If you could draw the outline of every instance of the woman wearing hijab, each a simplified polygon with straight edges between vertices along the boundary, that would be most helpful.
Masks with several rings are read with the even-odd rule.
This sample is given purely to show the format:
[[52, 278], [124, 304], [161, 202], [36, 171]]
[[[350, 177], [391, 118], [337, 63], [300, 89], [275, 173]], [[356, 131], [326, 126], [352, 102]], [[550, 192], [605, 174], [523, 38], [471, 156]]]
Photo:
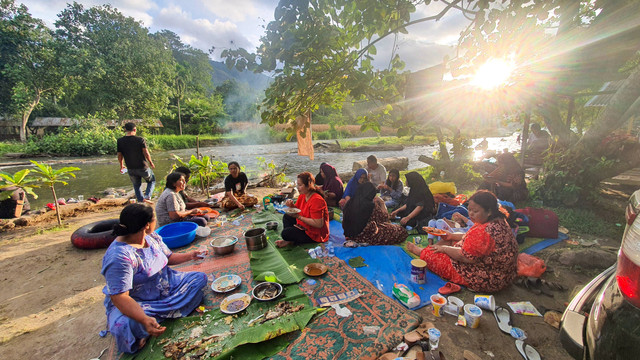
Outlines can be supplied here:
[[400, 179], [399, 171], [396, 169], [390, 169], [388, 173], [388, 177], [385, 183], [379, 185], [378, 188], [381, 192], [381, 196], [387, 196], [389, 199], [385, 201], [385, 205], [390, 208], [397, 206], [400, 202], [402, 195], [404, 187], [403, 183]]
[[338, 177], [336, 169], [332, 166], [326, 163], [322, 163], [320, 173], [323, 180], [322, 190], [324, 191], [325, 195], [325, 199], [328, 206], [338, 206], [338, 201], [342, 198], [343, 192], [343, 185], [342, 180]]
[[405, 204], [391, 213], [392, 217], [397, 216], [401, 216], [400, 225], [415, 227], [422, 222], [426, 225], [426, 221], [432, 218], [436, 211], [434, 198], [429, 188], [420, 174], [416, 172], [411, 172], [405, 175], [407, 182], [407, 186], [411, 188]]
[[371, 182], [366, 182], [358, 187], [354, 196], [344, 207], [344, 219], [342, 224], [345, 236], [347, 240], [359, 243], [367, 243], [373, 245], [390, 245], [399, 243], [405, 240], [407, 236], [407, 232], [402, 226], [389, 223], [389, 215], [383, 200], [376, 196], [376, 188]]
[[342, 198], [339, 202], [339, 206], [344, 209], [345, 204], [354, 196], [357, 189], [359, 185], [369, 181], [368, 178], [368, 172], [362, 168], [357, 170], [354, 176], [348, 182], [343, 194]]
[[321, 170], [323, 165], [327, 164], [328, 163], [325, 162], [321, 163], [319, 172], [315, 175], [315, 182], [316, 186], [322, 186], [324, 183], [324, 178], [322, 177]]
[[478, 189], [486, 189], [495, 194], [498, 199], [511, 202], [525, 201], [528, 197], [528, 191], [525, 179], [525, 174], [523, 169], [513, 155], [509, 153], [498, 154], [497, 161], [498, 166], [494, 171], [489, 174], [484, 176], [485, 180]]

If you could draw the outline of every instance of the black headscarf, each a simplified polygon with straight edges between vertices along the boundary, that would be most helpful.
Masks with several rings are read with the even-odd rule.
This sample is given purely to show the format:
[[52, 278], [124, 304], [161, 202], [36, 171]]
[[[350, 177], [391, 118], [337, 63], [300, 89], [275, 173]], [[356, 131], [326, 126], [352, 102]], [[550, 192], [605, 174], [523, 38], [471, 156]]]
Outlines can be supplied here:
[[406, 203], [407, 207], [406, 212], [409, 213], [416, 207], [418, 203], [424, 203], [424, 208], [417, 218], [431, 217], [435, 210], [435, 202], [432, 194], [423, 177], [418, 172], [410, 172], [405, 175], [407, 182], [407, 186], [410, 187], [410, 191], [408, 195]]
[[374, 204], [373, 200], [376, 195], [376, 186], [369, 182], [367, 182], [358, 186], [358, 187], [353, 198], [350, 199], [345, 206], [343, 222], [344, 235], [347, 237], [354, 237], [360, 234], [367, 224], [374, 209]]

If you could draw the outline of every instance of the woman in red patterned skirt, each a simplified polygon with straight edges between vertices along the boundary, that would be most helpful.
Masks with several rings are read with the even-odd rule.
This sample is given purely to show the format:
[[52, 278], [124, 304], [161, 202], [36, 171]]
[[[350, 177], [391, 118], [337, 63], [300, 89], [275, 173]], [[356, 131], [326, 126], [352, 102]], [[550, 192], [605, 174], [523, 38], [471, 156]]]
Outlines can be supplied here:
[[407, 249], [426, 261], [430, 271], [449, 281], [466, 286], [475, 291], [488, 292], [496, 292], [510, 285], [517, 275], [517, 263], [518, 245], [503, 213], [499, 211], [497, 200], [493, 193], [483, 190], [475, 193], [469, 200], [468, 208], [470, 217], [474, 224], [466, 234], [454, 233], [449, 232], [441, 237], [441, 241], [436, 244], [423, 249], [411, 243], [407, 244]]
[[359, 243], [367, 243], [371, 245], [392, 245], [406, 240], [407, 233], [403, 226], [391, 224], [389, 220], [389, 215], [383, 200], [376, 196], [376, 186], [369, 182], [365, 182], [358, 187], [353, 198], [346, 204], [344, 210], [343, 227], [345, 236], [347, 240]]

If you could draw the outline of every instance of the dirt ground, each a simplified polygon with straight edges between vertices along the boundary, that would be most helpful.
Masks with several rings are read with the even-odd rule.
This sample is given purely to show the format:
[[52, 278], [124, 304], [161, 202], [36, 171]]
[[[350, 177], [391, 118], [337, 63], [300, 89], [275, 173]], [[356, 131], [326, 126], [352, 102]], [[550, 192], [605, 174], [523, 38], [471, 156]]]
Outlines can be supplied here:
[[[70, 244], [70, 234], [80, 226], [104, 219], [117, 218], [122, 207], [118, 206], [97, 212], [86, 212], [64, 220], [68, 227], [62, 230], [49, 230], [55, 223], [41, 224], [0, 233], [0, 329], [0, 353], [4, 359], [88, 359], [97, 357], [109, 345], [110, 337], [102, 338], [97, 334], [106, 327], [102, 290], [105, 282], [100, 273], [103, 250], [79, 250]], [[581, 234], [580, 239], [586, 245], [592, 240], [598, 240], [598, 244], [588, 247], [570, 245], [563, 242], [535, 254], [545, 260], [550, 270], [543, 275], [544, 279], [560, 283], [569, 290], [553, 292], [553, 298], [543, 295], [536, 295], [525, 289], [514, 285], [495, 295], [497, 304], [502, 306], [511, 301], [531, 301], [542, 314], [546, 308], [562, 312], [573, 291], [586, 283], [596, 274], [615, 261], [619, 239], [597, 239]], [[463, 350], [470, 350], [483, 359], [521, 359], [515, 347], [514, 339], [500, 331], [491, 313], [484, 312], [479, 328], [473, 329], [454, 326], [455, 318], [446, 314], [443, 318], [435, 318], [428, 307], [419, 310], [425, 321], [432, 321], [442, 332], [440, 348], [449, 360], [463, 359]], [[565, 360], [571, 358], [562, 348], [558, 339], [558, 330], [544, 322], [543, 318], [512, 314], [513, 325], [524, 330], [528, 337], [528, 342], [536, 348], [545, 359]], [[475, 294], [466, 290], [455, 295], [470, 304]], [[251, 191], [259, 197], [271, 193], [274, 189], [261, 189]]]

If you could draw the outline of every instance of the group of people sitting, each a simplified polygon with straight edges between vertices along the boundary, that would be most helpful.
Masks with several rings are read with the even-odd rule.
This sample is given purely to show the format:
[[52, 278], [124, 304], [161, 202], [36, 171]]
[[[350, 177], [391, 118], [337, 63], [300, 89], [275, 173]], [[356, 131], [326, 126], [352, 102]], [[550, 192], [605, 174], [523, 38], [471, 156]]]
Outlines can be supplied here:
[[[103, 289], [109, 329], [115, 337], [119, 351], [133, 353], [143, 346], [149, 336], [160, 334], [166, 329], [158, 323], [165, 319], [188, 315], [200, 304], [208, 278], [201, 272], [178, 272], [167, 266], [196, 259], [201, 254], [197, 251], [186, 253], [172, 253], [155, 231], [156, 226], [175, 221], [192, 221], [206, 226], [207, 217], [196, 209], [207, 204], [188, 197], [183, 191], [191, 173], [185, 168], [178, 168], [167, 176], [166, 188], [156, 203], [156, 213], [145, 204], [130, 204], [121, 212], [119, 224], [114, 227], [115, 240], [107, 250], [103, 259], [102, 273], [107, 281]], [[334, 166], [322, 163], [318, 177], [309, 172], [301, 172], [295, 180], [299, 195], [296, 201], [288, 199], [285, 205], [301, 210], [296, 213], [286, 213], [283, 217], [282, 239], [275, 242], [278, 247], [307, 243], [325, 243], [329, 237], [329, 206], [341, 206], [344, 215], [342, 224], [346, 241], [374, 245], [392, 245], [405, 241], [410, 227], [421, 229], [436, 215], [437, 207], [432, 194], [423, 177], [417, 172], [410, 172], [405, 175], [408, 194], [403, 196], [404, 185], [397, 170], [392, 169], [388, 173], [373, 155], [368, 160], [368, 169], [359, 169], [344, 188]], [[469, 219], [455, 212], [438, 243], [422, 248], [409, 242], [406, 249], [425, 260], [430, 271], [449, 281], [466, 286], [473, 291], [496, 292], [508, 286], [516, 277], [518, 247], [512, 230], [493, 192], [479, 189], [467, 202]], [[237, 163], [229, 163], [230, 174], [225, 181], [226, 198], [240, 208], [245, 206], [237, 196], [242, 196], [248, 182]], [[498, 178], [497, 173], [488, 179], [499, 189], [509, 187], [493, 179]], [[499, 159], [505, 169], [509, 163]], [[397, 207], [390, 213], [387, 207]]]

